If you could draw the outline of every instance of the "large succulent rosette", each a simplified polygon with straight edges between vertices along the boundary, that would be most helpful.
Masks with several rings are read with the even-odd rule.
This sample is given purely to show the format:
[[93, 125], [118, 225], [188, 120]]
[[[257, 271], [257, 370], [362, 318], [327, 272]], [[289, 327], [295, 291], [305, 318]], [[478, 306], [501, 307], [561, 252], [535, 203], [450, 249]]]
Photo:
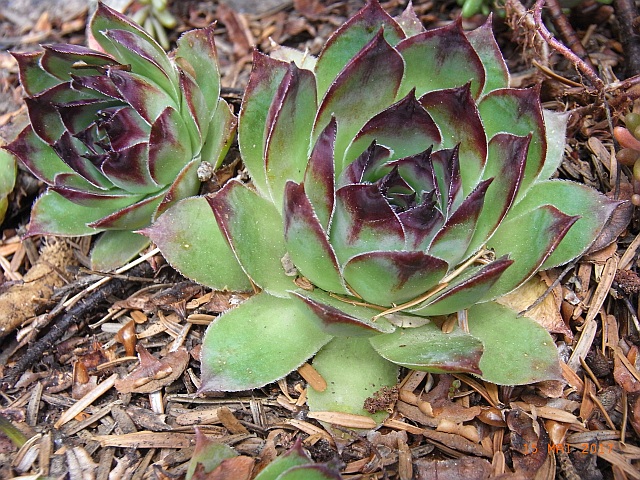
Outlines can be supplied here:
[[[317, 59], [284, 49], [276, 54], [291, 63], [256, 53], [239, 120], [239, 145], [253, 185], [232, 181], [214, 196], [180, 202], [146, 231], [170, 261], [187, 275], [215, 288], [262, 290], [257, 295], [212, 322], [202, 348], [202, 390], [242, 390], [260, 386], [284, 376], [314, 355], [313, 364], [330, 386], [322, 393], [310, 388], [309, 403], [314, 410], [345, 410], [363, 414], [362, 401], [383, 385], [395, 384], [398, 365], [435, 372], [469, 372], [496, 383], [519, 384], [559, 377], [555, 342], [539, 324], [491, 301], [517, 288], [541, 269], [565, 263], [584, 252], [600, 232], [616, 204], [585, 185], [548, 179], [562, 160], [566, 117], [542, 111], [536, 89], [509, 89], [509, 74], [488, 24], [466, 34], [458, 23], [425, 32], [411, 8], [394, 20], [373, 0], [333, 35]], [[450, 314], [458, 314], [459, 322], [445, 320]], [[200, 226], [198, 233], [189, 227], [192, 221]]]
[[191, 31], [182, 36], [172, 58], [142, 29], [117, 12], [100, 3], [88, 29], [98, 50], [76, 45], [62, 44], [46, 45], [38, 53], [15, 53], [31, 124], [6, 149], [17, 157], [34, 175], [48, 185], [48, 191], [34, 204], [28, 234], [87, 235], [105, 231], [95, 248], [93, 258], [98, 267], [109, 267], [124, 262], [148, 243], [148, 239], [131, 231], [147, 226], [174, 201], [197, 193], [200, 183], [196, 172], [202, 159], [219, 166], [228, 146], [236, 121], [227, 104], [219, 98], [220, 83], [212, 28]]

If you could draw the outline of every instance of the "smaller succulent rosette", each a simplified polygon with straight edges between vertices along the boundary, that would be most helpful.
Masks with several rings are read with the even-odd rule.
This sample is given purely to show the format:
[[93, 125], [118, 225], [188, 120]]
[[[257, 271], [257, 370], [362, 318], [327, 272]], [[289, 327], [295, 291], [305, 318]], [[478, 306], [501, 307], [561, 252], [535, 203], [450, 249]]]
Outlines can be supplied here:
[[104, 231], [94, 248], [92, 259], [96, 268], [110, 268], [123, 263], [149, 243], [147, 238], [132, 232], [148, 225], [173, 202], [197, 193], [199, 186], [197, 170], [202, 160], [217, 166], [221, 164], [236, 123], [228, 104], [219, 98], [220, 82], [212, 27], [186, 33], [180, 38], [173, 57], [169, 57], [147, 33], [124, 16], [100, 3], [90, 23], [88, 30], [97, 49], [67, 44], [44, 45], [41, 52], [16, 54], [30, 122], [14, 142], [4, 147], [49, 187], [34, 205], [28, 234], [89, 235]]
[[[587, 186], [551, 179], [563, 156], [566, 117], [541, 110], [538, 89], [510, 89], [507, 68], [488, 24], [466, 33], [459, 22], [426, 32], [410, 8], [394, 20], [373, 0], [329, 39], [318, 59], [282, 48], [275, 58], [256, 53], [239, 120], [239, 146], [254, 186], [232, 180], [213, 196], [180, 202], [146, 231], [169, 260], [185, 274], [212, 287], [245, 290], [258, 287], [261, 292], [211, 323], [202, 348], [202, 390], [240, 390], [258, 387], [282, 377], [315, 355], [313, 365], [330, 386], [323, 392], [308, 389], [309, 404], [313, 410], [341, 410], [365, 415], [362, 402], [379, 388], [395, 384], [399, 366], [434, 372], [467, 372], [498, 384], [524, 384], [560, 376], [554, 340], [542, 326], [492, 301], [520, 286], [539, 270], [563, 264], [583, 253], [599, 234], [617, 204]], [[196, 233], [189, 226], [195, 221], [200, 227]]]

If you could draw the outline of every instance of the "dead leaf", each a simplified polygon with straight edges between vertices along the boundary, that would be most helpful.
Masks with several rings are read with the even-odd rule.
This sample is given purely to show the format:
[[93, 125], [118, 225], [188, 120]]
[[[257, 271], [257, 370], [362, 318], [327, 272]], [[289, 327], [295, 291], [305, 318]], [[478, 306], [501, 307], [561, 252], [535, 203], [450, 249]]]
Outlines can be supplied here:
[[620, 357], [623, 353], [618, 350], [614, 356], [614, 364], [613, 375], [616, 382], [619, 385], [628, 393], [640, 392], [640, 383], [636, 377], [630, 371]]
[[239, 456], [223, 460], [219, 466], [209, 473], [204, 473], [204, 464], [198, 464], [192, 478], [194, 480], [249, 480], [253, 471], [254, 459], [246, 456]]
[[[541, 303], [527, 312], [526, 316], [532, 319], [538, 323], [551, 333], [559, 333], [564, 335], [571, 339], [573, 338], [572, 332], [565, 323], [560, 313], [560, 309], [562, 300], [562, 288], [558, 285]], [[510, 308], [515, 311], [520, 312], [526, 310], [544, 294], [551, 282], [545, 282], [543, 276], [536, 275], [516, 290], [496, 300], [499, 303]]]
[[185, 348], [181, 348], [173, 352], [168, 353], [163, 359], [159, 360], [148, 352], [140, 343], [136, 348], [139, 357], [140, 365], [132, 372], [124, 378], [115, 382], [116, 389], [121, 393], [152, 393], [173, 382], [182, 375], [189, 361], [189, 354]]
[[234, 54], [237, 58], [241, 58], [251, 53], [255, 44], [255, 41], [248, 26], [247, 20], [243, 14], [239, 14], [235, 10], [224, 3], [220, 3], [217, 8], [217, 15], [221, 23], [223, 23], [228, 30], [228, 36], [232, 41]]
[[428, 460], [425, 458], [421, 458], [415, 461], [414, 465], [417, 480], [456, 480], [460, 479], [473, 480], [483, 480], [489, 478], [492, 472], [491, 464], [485, 459], [470, 456], [466, 456], [458, 459], [442, 460]]

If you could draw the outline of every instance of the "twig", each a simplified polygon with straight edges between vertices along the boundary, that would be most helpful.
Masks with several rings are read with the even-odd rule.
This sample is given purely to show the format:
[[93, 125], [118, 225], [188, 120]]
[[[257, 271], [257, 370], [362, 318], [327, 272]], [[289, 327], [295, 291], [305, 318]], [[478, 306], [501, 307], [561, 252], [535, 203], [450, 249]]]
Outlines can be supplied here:
[[589, 65], [591, 69], [595, 71], [595, 68], [590, 59], [588, 54], [572, 26], [563, 12], [562, 8], [558, 0], [546, 0], [546, 6], [548, 7], [551, 20], [568, 48], [572, 50], [577, 56], [585, 61]]
[[571, 50], [552, 36], [552, 35], [543, 23], [541, 14], [542, 8], [545, 4], [545, 0], [537, 0], [534, 6], [533, 13], [537, 31], [551, 47], [570, 61], [589, 81], [597, 91], [598, 96], [604, 96], [605, 83], [598, 76], [594, 70], [583, 60]]
[[634, 22], [638, 15], [638, 11], [633, 0], [613, 0], [614, 7], [620, 28], [620, 39], [623, 46], [625, 61], [625, 72], [628, 78], [640, 73], [640, 37], [636, 32], [634, 26]]
[[524, 310], [518, 313], [518, 317], [524, 316], [533, 309], [542, 303], [546, 297], [550, 294], [569, 272], [576, 266], [577, 260], [575, 260], [567, 265], [557, 278], [552, 282], [541, 296], [537, 298], [535, 302]]

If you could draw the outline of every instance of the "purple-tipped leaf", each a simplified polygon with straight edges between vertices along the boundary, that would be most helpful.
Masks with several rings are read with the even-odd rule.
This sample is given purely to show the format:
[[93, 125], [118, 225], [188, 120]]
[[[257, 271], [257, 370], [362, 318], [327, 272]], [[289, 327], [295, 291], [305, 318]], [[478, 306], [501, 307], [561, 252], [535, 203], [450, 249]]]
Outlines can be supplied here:
[[119, 230], [137, 230], [148, 226], [156, 210], [164, 197], [164, 193], [160, 192], [159, 194], [147, 197], [140, 201], [117, 211], [112, 212], [100, 219], [88, 224], [89, 227], [102, 230], [104, 229]]
[[509, 134], [497, 134], [490, 140], [487, 164], [483, 175], [485, 179], [493, 178], [494, 180], [488, 189], [485, 199], [485, 205], [478, 220], [472, 240], [467, 250], [466, 256], [471, 255], [487, 241], [508, 213], [514, 201], [524, 173], [528, 147], [531, 137], [520, 137]]
[[323, 331], [332, 336], [351, 337], [366, 337], [383, 333], [392, 333], [396, 328], [383, 318], [378, 319], [374, 322], [372, 318], [380, 311], [371, 308], [350, 303], [333, 297], [318, 289], [311, 292], [301, 290], [291, 292], [292, 297], [301, 303], [312, 312], [314, 320]]
[[332, 215], [335, 202], [335, 179], [334, 156], [334, 147], [337, 125], [333, 118], [320, 135], [314, 146], [309, 159], [304, 176], [305, 192], [321, 225], [325, 231], [328, 231]]
[[449, 266], [445, 261], [419, 251], [374, 251], [355, 256], [348, 261], [344, 268], [344, 277], [349, 286], [366, 301], [377, 305], [388, 306], [407, 302], [425, 293], [439, 282], [447, 272]]
[[124, 150], [138, 144], [149, 142], [150, 129], [149, 124], [142, 119], [132, 108], [122, 107], [115, 112], [102, 126], [106, 131], [110, 141], [111, 149], [118, 151]]
[[[73, 73], [89, 75], [94, 75], [99, 73], [98, 69], [86, 67], [113, 65], [120, 65], [114, 58], [107, 54], [93, 50], [84, 46], [68, 44], [52, 44], [43, 46], [44, 53], [40, 61], [41, 67], [48, 73], [62, 81], [66, 81], [70, 80]], [[79, 64], [83, 65], [78, 68], [75, 66]]]
[[40, 60], [43, 56], [43, 52], [33, 52], [25, 53], [11, 52], [12, 56], [16, 59], [19, 69], [19, 77], [21, 85], [27, 95], [35, 95], [60, 83], [57, 78], [43, 70], [40, 64]]
[[315, 285], [323, 289], [344, 294], [348, 293], [342, 280], [336, 256], [325, 231], [319, 222], [312, 206], [305, 193], [304, 185], [289, 181], [285, 188], [283, 213], [284, 221], [284, 235], [287, 251], [297, 269]]
[[402, 29], [406, 36], [409, 37], [423, 33], [425, 29], [422, 23], [414, 10], [411, 1], [409, 3], [403, 12], [398, 16], [394, 18], [394, 19]]
[[445, 260], [451, 265], [455, 265], [465, 258], [465, 253], [473, 236], [478, 219], [485, 203], [485, 197], [487, 189], [493, 180], [489, 179], [480, 182], [475, 190], [470, 194], [447, 220], [442, 228], [435, 237], [429, 249], [430, 254]]
[[178, 173], [182, 168], [193, 156], [190, 144], [186, 139], [190, 136], [179, 112], [171, 107], [167, 107], [152, 125], [148, 138], [149, 152], [149, 168], [151, 176], [158, 184], [166, 185], [174, 181]]
[[405, 246], [405, 237], [403, 228], [397, 215], [381, 193], [376, 185], [368, 184], [357, 184], [341, 187], [336, 193], [336, 207], [330, 231], [330, 239], [339, 260], [342, 264], [355, 255], [376, 250], [403, 250]]
[[399, 92], [403, 97], [414, 88], [418, 97], [430, 91], [459, 87], [469, 83], [472, 96], [478, 98], [483, 88], [485, 81], [485, 73], [481, 60], [462, 30], [462, 21], [460, 16], [457, 21], [443, 27], [426, 31], [408, 38], [398, 44], [397, 49], [404, 59], [406, 67], [403, 82]]
[[532, 135], [532, 139], [529, 145], [524, 176], [519, 189], [518, 199], [522, 198], [528, 189], [536, 179], [543, 168], [547, 149], [547, 143], [542, 111], [539, 100], [539, 87], [525, 89], [513, 89], [509, 88], [496, 90], [488, 94], [479, 102], [478, 107], [486, 130], [486, 134], [489, 139], [494, 135], [502, 132], [522, 136]]
[[[76, 138], [72, 137], [68, 132], [65, 132], [58, 141], [54, 143], [53, 149], [57, 154], [74, 172], [74, 176], [80, 176], [94, 187], [101, 189], [106, 189], [112, 187], [112, 182], [104, 176], [104, 175], [91, 160], [86, 158], [84, 154], [85, 149], [83, 144]], [[65, 175], [66, 170], [55, 176], [53, 184], [58, 184], [60, 175]], [[89, 185], [82, 188], [92, 189]]]
[[425, 195], [424, 200], [419, 204], [398, 214], [398, 216], [404, 228], [406, 240], [406, 248], [410, 250], [415, 250], [426, 251], [431, 243], [437, 232], [441, 229], [444, 224], [445, 218], [436, 206], [436, 202], [432, 200], [429, 195]]
[[188, 163], [178, 172], [173, 181], [165, 192], [164, 197], [153, 216], [154, 218], [166, 211], [168, 207], [177, 201], [197, 194], [200, 187], [200, 182], [197, 175], [197, 171], [200, 164], [199, 159], [193, 159]]
[[442, 142], [439, 129], [431, 117], [416, 99], [413, 89], [407, 96], [370, 119], [358, 133], [347, 151], [345, 162], [349, 163], [354, 159], [374, 141], [378, 144], [386, 146], [393, 151], [393, 159], [403, 158], [423, 151], [434, 145], [438, 145]]
[[217, 108], [209, 124], [209, 128], [207, 136], [204, 140], [201, 151], [201, 159], [210, 163], [217, 168], [221, 165], [235, 137], [234, 133], [237, 125], [237, 120], [229, 104], [222, 99], [219, 99]]
[[419, 100], [435, 121], [442, 133], [442, 148], [452, 148], [459, 144], [459, 154], [460, 162], [464, 167], [461, 172], [463, 194], [468, 195], [478, 183], [486, 162], [488, 138], [483, 125], [484, 117], [481, 121], [480, 114], [471, 95], [469, 84], [461, 87], [447, 90], [441, 90], [428, 93]]
[[192, 30], [181, 35], [177, 42], [177, 48], [175, 56], [177, 62], [183, 69], [191, 74], [204, 93], [206, 92], [205, 98], [209, 110], [212, 111], [217, 108], [218, 97], [220, 92], [220, 73], [219, 75], [217, 52], [214, 40], [214, 25], [202, 29]]
[[291, 63], [275, 95], [267, 116], [267, 134], [265, 152], [266, 179], [273, 202], [277, 206], [282, 205], [282, 197], [286, 182], [290, 180], [297, 182], [302, 181], [307, 163], [310, 145], [310, 139], [317, 106], [315, 79], [311, 71], [298, 68], [295, 63]]
[[404, 66], [402, 58], [386, 41], [381, 29], [374, 38], [352, 58], [329, 88], [320, 105], [316, 119], [314, 139], [318, 137], [321, 132], [334, 116], [337, 121], [338, 127], [335, 146], [336, 170], [340, 173], [345, 166], [343, 158], [349, 144], [361, 128], [375, 115], [394, 102], [403, 74]]
[[542, 205], [517, 217], [506, 219], [495, 232], [488, 245], [499, 256], [508, 255], [515, 262], [503, 274], [490, 290], [486, 298], [496, 298], [513, 290], [522, 284], [540, 269], [542, 265], [576, 222], [579, 217], [567, 215], [551, 205]]
[[464, 198], [462, 188], [459, 150], [458, 145], [452, 149], [446, 149], [437, 151], [432, 153], [428, 160], [431, 165], [435, 186], [436, 199], [438, 199], [441, 211], [448, 218], [460, 205]]
[[193, 150], [202, 144], [208, 133], [209, 122], [211, 117], [211, 113], [208, 108], [205, 96], [193, 78], [185, 72], [180, 72], [180, 87], [185, 101], [182, 105], [182, 115], [186, 122], [187, 130], [190, 135]]
[[394, 167], [387, 165], [388, 161], [391, 156], [391, 152], [388, 148], [372, 142], [367, 149], [360, 154], [357, 158], [347, 165], [345, 169], [340, 173], [336, 186], [337, 189], [347, 185], [359, 183], [364, 183], [368, 181], [374, 181], [382, 175], [389, 172]]
[[238, 120], [238, 142], [244, 163], [257, 189], [265, 198], [269, 198], [269, 191], [267, 185], [264, 158], [264, 151], [266, 139], [267, 123], [267, 116], [269, 108], [282, 80], [289, 68], [286, 63], [272, 59], [258, 51], [254, 51], [252, 72], [244, 94], [244, 98]]
[[116, 186], [132, 193], [148, 193], [159, 190], [160, 186], [153, 179], [150, 174], [148, 161], [149, 149], [147, 144], [136, 144], [124, 150], [116, 152], [110, 152], [108, 157], [101, 166], [102, 173]]
[[406, 36], [400, 27], [382, 8], [377, 0], [370, 0], [367, 5], [338, 29], [328, 40], [318, 59], [316, 66], [316, 75], [318, 82], [318, 90], [320, 97], [327, 91], [334, 80], [351, 59], [373, 39], [382, 27], [385, 38], [389, 44], [394, 45]]
[[485, 83], [482, 94], [486, 94], [491, 91], [500, 88], [505, 88], [509, 86], [509, 73], [504, 59], [493, 34], [492, 23], [492, 15], [489, 16], [483, 25], [471, 31], [466, 33], [466, 36], [481, 60], [485, 70]]
[[485, 297], [489, 290], [513, 261], [504, 257], [482, 267], [471, 267], [452, 280], [444, 290], [420, 305], [407, 311], [420, 316], [430, 316], [451, 314], [473, 306]]

